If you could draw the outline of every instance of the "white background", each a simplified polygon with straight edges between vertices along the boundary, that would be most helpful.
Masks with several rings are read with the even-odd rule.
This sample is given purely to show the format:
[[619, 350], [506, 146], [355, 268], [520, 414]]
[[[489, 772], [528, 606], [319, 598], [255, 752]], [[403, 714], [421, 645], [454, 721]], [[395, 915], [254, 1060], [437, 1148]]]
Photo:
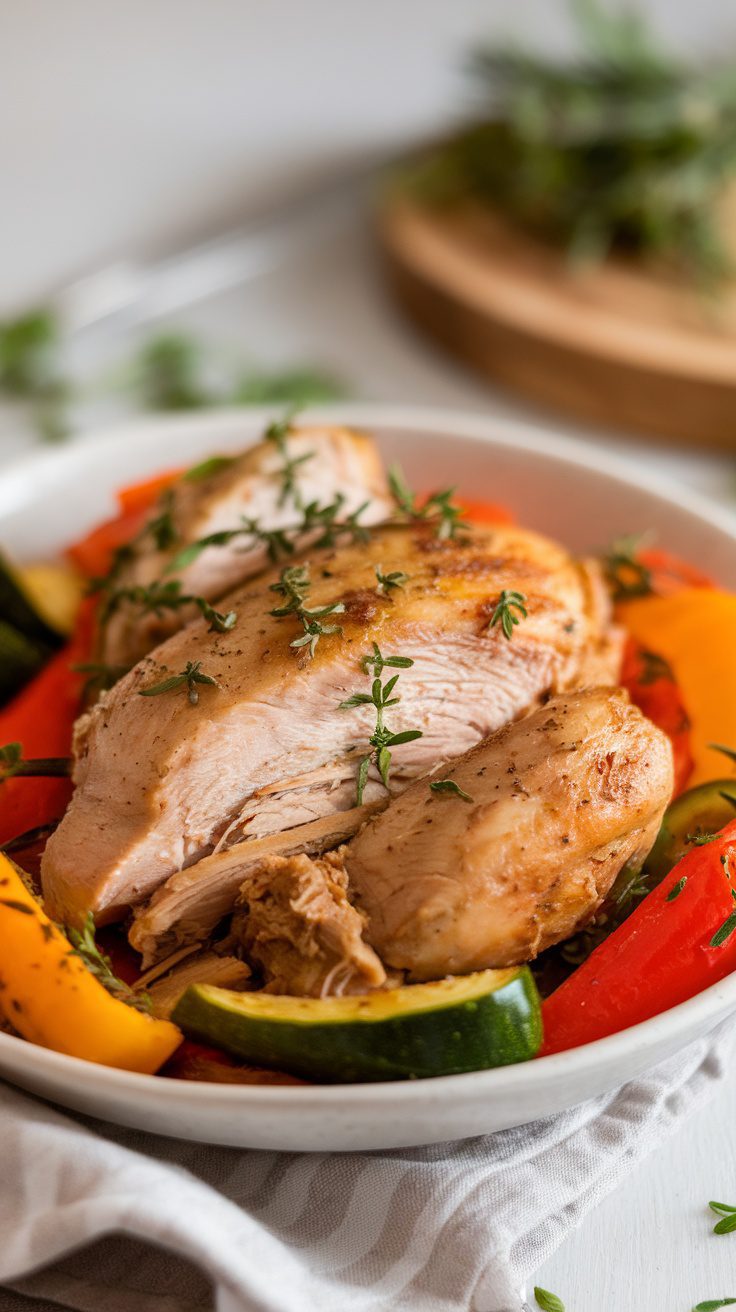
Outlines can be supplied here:
[[[237, 0], [0, 0], [0, 313], [11, 311], [113, 261], [154, 258], [297, 194], [304, 184], [390, 149], [437, 124], [467, 103], [467, 83], [461, 75], [463, 51], [482, 31], [523, 33], [547, 48], [564, 44], [568, 30], [562, 5], [549, 0]], [[181, 313], [177, 321], [256, 362], [320, 361], [339, 369], [361, 396], [525, 413], [518, 403], [493, 393], [418, 339], [397, 317], [382, 291], [369, 232], [355, 209], [323, 248], [299, 254], [278, 271]], [[705, 1204], [711, 1196], [736, 1204], [736, 1132], [731, 1091], [727, 1091], [650, 1160], [569, 1239], [538, 1276], [539, 1283], [561, 1294], [568, 1312], [686, 1312], [700, 1299], [736, 1294], [736, 1236], [713, 1237]], [[683, 48], [718, 49], [728, 37], [736, 46], [736, 7], [731, 0], [651, 0], [647, 6], [671, 41]], [[606, 442], [729, 501], [734, 501], [733, 461], [697, 455], [672, 455], [624, 435], [606, 434]], [[13, 417], [0, 434], [0, 450], [12, 456], [31, 440]]]

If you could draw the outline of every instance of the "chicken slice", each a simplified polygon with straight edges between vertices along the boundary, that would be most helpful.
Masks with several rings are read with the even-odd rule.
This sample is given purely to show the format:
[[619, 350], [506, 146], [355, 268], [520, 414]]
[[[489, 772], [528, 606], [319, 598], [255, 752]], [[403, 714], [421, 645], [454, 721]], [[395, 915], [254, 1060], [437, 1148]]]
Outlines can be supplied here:
[[523, 720], [507, 726], [434, 776], [451, 778], [473, 801], [451, 792], [432, 792], [426, 779], [414, 783], [381, 814], [371, 819], [344, 852], [351, 896], [368, 917], [365, 936], [387, 966], [407, 970], [414, 981], [527, 962], [545, 948], [572, 935], [597, 910], [622, 866], [639, 862], [651, 848], [674, 785], [670, 740], [634, 707], [622, 689], [597, 688], [560, 695]]
[[250, 960], [262, 969], [269, 992], [318, 997], [330, 994], [364, 993], [385, 983], [387, 975], [376, 953], [363, 940], [363, 920], [347, 898], [347, 878], [338, 854], [330, 853], [316, 861], [305, 855], [266, 858], [240, 889], [239, 903], [244, 908], [233, 917], [233, 930]]
[[[364, 506], [359, 522], [369, 524], [385, 519], [394, 509], [377, 449], [369, 436], [341, 427], [292, 429], [285, 439], [289, 460], [294, 463], [295, 492], [286, 490], [283, 476], [284, 456], [272, 441], [264, 441], [231, 460], [226, 458], [203, 477], [182, 476], [164, 495], [159, 510], [167, 509], [164, 549], [157, 548], [154, 534], [144, 534], [134, 549], [134, 554], [116, 576], [115, 588], [145, 587], [158, 580], [180, 583], [181, 594], [199, 596], [211, 603], [268, 565], [267, 545], [244, 534], [225, 544], [208, 546], [181, 569], [170, 569], [176, 557], [205, 536], [242, 527], [244, 519], [255, 520], [267, 531], [300, 525], [303, 507], [316, 501], [323, 507], [342, 497], [339, 517], [344, 519]], [[100, 659], [113, 666], [128, 668], [198, 613], [193, 605], [142, 613], [140, 606], [124, 599], [116, 605], [99, 635]], [[319, 537], [320, 529], [293, 537], [296, 545], [305, 545]]]
[[[78, 725], [74, 746], [76, 789], [68, 811], [46, 847], [42, 880], [51, 915], [72, 924], [90, 912], [106, 921], [148, 898], [165, 879], [226, 844], [260, 838], [354, 808], [357, 770], [376, 725], [374, 706], [340, 707], [356, 691], [370, 694], [372, 679], [361, 663], [376, 642], [385, 655], [398, 654], [414, 662], [399, 677], [400, 702], [386, 716], [391, 731], [421, 730], [422, 737], [394, 748], [390, 787], [396, 792], [440, 762], [466, 750], [508, 721], [527, 712], [551, 694], [585, 679], [585, 661], [601, 640], [600, 617], [591, 611], [590, 591], [580, 565], [560, 545], [515, 527], [475, 528], [456, 540], [441, 540], [430, 523], [374, 530], [369, 540], [311, 552], [309, 606], [317, 609], [339, 602], [345, 611], [328, 617], [342, 628], [321, 638], [311, 660], [308, 648], [290, 645], [304, 630], [295, 615], [273, 615], [281, 599], [273, 590], [280, 573], [273, 569], [229, 596], [224, 604], [238, 614], [234, 628], [226, 633], [209, 631], [206, 619], [195, 620], [142, 661], [97, 703]], [[508, 639], [501, 625], [491, 623], [504, 589], [524, 592], [528, 614]], [[210, 684], [197, 684], [198, 705], [191, 705], [185, 684], [166, 684], [195, 660]], [[377, 569], [409, 575], [402, 587], [385, 591], [377, 582]], [[366, 804], [382, 799], [386, 792], [373, 766], [365, 791]], [[140, 696], [164, 682], [167, 690], [156, 696]]]

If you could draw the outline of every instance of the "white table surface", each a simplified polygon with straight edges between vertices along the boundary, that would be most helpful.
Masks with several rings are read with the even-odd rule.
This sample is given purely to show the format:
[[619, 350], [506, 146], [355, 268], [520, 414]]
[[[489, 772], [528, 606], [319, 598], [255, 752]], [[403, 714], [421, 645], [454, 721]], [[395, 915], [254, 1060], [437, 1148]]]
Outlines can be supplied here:
[[[490, 391], [474, 377], [433, 350], [399, 319], [383, 292], [369, 235], [359, 222], [351, 222], [323, 249], [295, 259], [279, 271], [178, 314], [175, 323], [222, 345], [224, 351], [258, 365], [278, 366], [310, 361], [324, 364], [344, 376], [355, 395], [367, 399], [443, 405], [499, 414], [523, 415], [585, 439], [591, 435], [561, 420], [538, 415], [511, 398]], [[732, 1089], [725, 1088], [711, 1105], [694, 1117], [685, 1130], [645, 1161], [622, 1187], [593, 1212], [538, 1273], [535, 1282], [561, 1295], [567, 1312], [688, 1312], [698, 1300], [736, 1295], [736, 1235], [714, 1237], [706, 1200], [712, 1197], [736, 1204], [736, 1124]], [[679, 478], [736, 508], [736, 463], [733, 458], [679, 453], [612, 432], [595, 438], [642, 465]], [[130, 339], [90, 336], [83, 353], [92, 372], [130, 351]], [[0, 459], [9, 459], [32, 447], [32, 440], [14, 414], [0, 416]]]

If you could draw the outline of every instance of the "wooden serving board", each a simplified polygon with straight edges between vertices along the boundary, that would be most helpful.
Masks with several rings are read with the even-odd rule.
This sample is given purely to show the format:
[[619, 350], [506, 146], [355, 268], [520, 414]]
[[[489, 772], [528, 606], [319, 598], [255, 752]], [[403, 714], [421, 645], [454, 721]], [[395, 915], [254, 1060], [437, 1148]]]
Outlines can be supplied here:
[[632, 262], [616, 259], [576, 272], [565, 255], [520, 233], [501, 217], [479, 207], [433, 212], [407, 199], [391, 198], [379, 214], [379, 231], [391, 285], [401, 305], [418, 325], [442, 345], [501, 384], [547, 406], [587, 421], [707, 446], [736, 449], [736, 282], [709, 299], [673, 276], [650, 272]]

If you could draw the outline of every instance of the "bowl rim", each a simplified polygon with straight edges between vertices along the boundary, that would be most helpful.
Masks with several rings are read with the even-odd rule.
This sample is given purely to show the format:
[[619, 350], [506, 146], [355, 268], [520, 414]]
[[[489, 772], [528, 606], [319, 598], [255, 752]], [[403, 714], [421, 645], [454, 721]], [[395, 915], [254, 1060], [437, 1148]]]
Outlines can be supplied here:
[[[503, 1096], [512, 1093], [521, 1078], [528, 1085], [554, 1085], [616, 1064], [619, 1057], [633, 1050], [666, 1043], [679, 1033], [714, 1024], [728, 1010], [736, 1007], [736, 971], [688, 1000], [620, 1032], [570, 1050], [503, 1067], [413, 1081], [298, 1086], [230, 1085], [169, 1079], [116, 1069], [48, 1049], [0, 1032], [0, 1053], [21, 1061], [30, 1075], [61, 1077], [95, 1086], [100, 1094], [139, 1099], [148, 1104], [175, 1099], [178, 1109], [195, 1111], [206, 1104], [228, 1111], [247, 1104], [249, 1109], [301, 1106], [305, 1112], [336, 1107], [357, 1112], [363, 1109], [443, 1100], [451, 1091]], [[736, 544], [736, 514], [668, 476], [642, 471], [631, 459], [592, 447], [584, 442], [520, 420], [448, 408], [365, 402], [308, 407], [299, 414], [299, 423], [338, 423], [396, 431], [419, 431], [437, 439], [453, 431], [458, 438], [553, 459], [576, 468], [597, 473], [670, 504], [717, 528]], [[5, 464], [0, 482], [0, 531], [3, 518], [37, 496], [59, 473], [75, 466], [104, 466], [105, 446], [125, 447], [142, 456], [141, 476], [156, 469], [156, 462], [146, 462], [154, 436], [202, 433], [208, 442], [231, 436], [246, 439], [274, 418], [274, 407], [250, 407], [141, 418], [97, 431], [59, 450], [29, 453]]]

